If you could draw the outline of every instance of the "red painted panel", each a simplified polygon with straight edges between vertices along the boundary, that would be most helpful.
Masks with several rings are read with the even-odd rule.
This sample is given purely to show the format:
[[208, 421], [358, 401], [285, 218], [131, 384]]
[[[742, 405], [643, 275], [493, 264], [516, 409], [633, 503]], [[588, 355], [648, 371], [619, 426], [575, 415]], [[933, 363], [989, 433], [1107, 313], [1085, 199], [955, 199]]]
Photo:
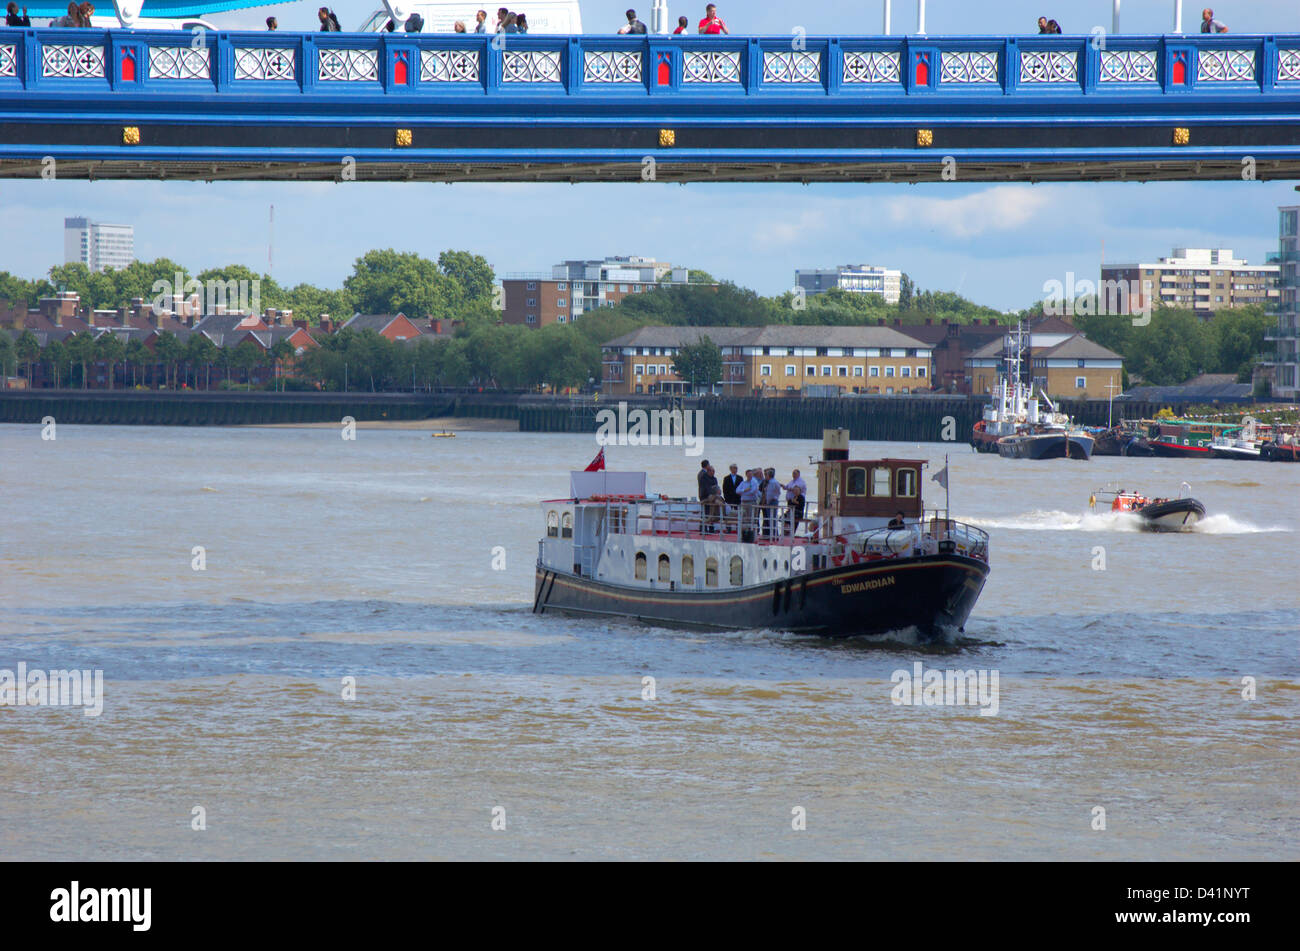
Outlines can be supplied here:
[[1175, 57], [1173, 64], [1172, 79], [1172, 84], [1179, 85], [1185, 84], [1186, 78], [1186, 65], [1182, 57]]
[[407, 65], [404, 57], [397, 57], [394, 68], [394, 82], [398, 85], [403, 85], [407, 84]]
[[915, 77], [915, 86], [928, 86], [928, 61], [924, 58], [918, 57], [916, 62]]
[[658, 69], [658, 74], [657, 81], [658, 85], [664, 86], [671, 85], [671, 65], [666, 59], [659, 62]]
[[122, 53], [120, 72], [122, 82], [135, 82], [135, 62], [133, 53], [123, 48]]

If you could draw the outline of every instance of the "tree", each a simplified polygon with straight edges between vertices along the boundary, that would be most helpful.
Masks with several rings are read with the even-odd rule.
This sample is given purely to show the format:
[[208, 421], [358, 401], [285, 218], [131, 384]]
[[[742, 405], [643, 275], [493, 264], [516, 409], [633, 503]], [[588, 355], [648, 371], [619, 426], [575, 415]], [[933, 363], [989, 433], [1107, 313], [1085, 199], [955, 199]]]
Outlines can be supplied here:
[[125, 346], [119, 337], [110, 331], [102, 334], [95, 342], [96, 357], [107, 364], [109, 389], [113, 389], [115, 365], [122, 360], [125, 354]]
[[3, 386], [3, 379], [10, 375], [8, 368], [12, 365], [16, 374], [16, 359], [13, 340], [8, 332], [0, 331], [0, 386]]
[[137, 373], [150, 361], [151, 355], [148, 348], [139, 337], [134, 337], [125, 345], [124, 358], [132, 369], [132, 388], [136, 387], [138, 383]]
[[264, 352], [260, 346], [250, 339], [245, 338], [235, 349], [231, 357], [231, 361], [235, 368], [243, 370], [245, 375], [245, 383], [251, 385], [251, 370], [263, 364]]
[[83, 389], [88, 388], [88, 377], [87, 370], [88, 366], [94, 359], [94, 335], [88, 331], [72, 335], [68, 338], [67, 347], [71, 360], [81, 366], [81, 380]]
[[442, 273], [460, 285], [462, 298], [465, 302], [484, 301], [490, 300], [495, 274], [485, 258], [463, 251], [446, 250], [439, 255], [438, 266]]
[[183, 348], [176, 336], [171, 331], [162, 331], [155, 340], [154, 347], [154, 353], [164, 367], [165, 377], [171, 376], [171, 386], [175, 388], [174, 370], [176, 363], [181, 359]]
[[43, 358], [49, 367], [56, 389], [60, 386], [65, 368], [68, 368], [69, 362], [68, 348], [61, 342], [55, 339], [47, 345], [43, 352]]
[[287, 361], [295, 355], [295, 346], [286, 338], [282, 337], [271, 346], [269, 353], [275, 372], [277, 387], [279, 389], [279, 384], [281, 369]]
[[905, 312], [911, 309], [915, 291], [915, 287], [909, 275], [905, 273], [900, 276], [900, 295], [898, 305], [899, 312]]
[[18, 337], [14, 345], [16, 359], [23, 361], [26, 366], [27, 387], [31, 386], [32, 377], [31, 370], [31, 363], [38, 358], [41, 349], [38, 339], [30, 329], [24, 329]]
[[440, 271], [437, 264], [412, 253], [403, 253], [388, 249], [369, 251], [355, 262], [353, 274], [345, 280], [344, 285], [360, 313], [404, 313], [410, 318], [427, 316], [450, 317], [462, 295], [460, 284]]
[[691, 381], [693, 390], [699, 384], [711, 390], [713, 385], [722, 379], [722, 357], [721, 350], [706, 334], [694, 343], [681, 346], [673, 360], [674, 370], [681, 379]]
[[196, 332], [191, 334], [185, 345], [185, 361], [196, 371], [195, 384], [197, 389], [197, 367], [205, 367], [205, 389], [210, 389], [210, 371], [213, 364], [218, 361], [219, 353], [218, 349], [204, 333]]

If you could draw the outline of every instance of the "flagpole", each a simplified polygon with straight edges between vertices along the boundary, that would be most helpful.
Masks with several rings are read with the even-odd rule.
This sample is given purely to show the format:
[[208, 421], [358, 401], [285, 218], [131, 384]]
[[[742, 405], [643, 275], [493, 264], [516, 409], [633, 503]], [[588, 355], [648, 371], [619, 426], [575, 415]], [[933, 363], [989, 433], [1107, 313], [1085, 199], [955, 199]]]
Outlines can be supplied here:
[[948, 454], [945, 454], [945, 523], [950, 520], [951, 516], [950, 505], [950, 475]]

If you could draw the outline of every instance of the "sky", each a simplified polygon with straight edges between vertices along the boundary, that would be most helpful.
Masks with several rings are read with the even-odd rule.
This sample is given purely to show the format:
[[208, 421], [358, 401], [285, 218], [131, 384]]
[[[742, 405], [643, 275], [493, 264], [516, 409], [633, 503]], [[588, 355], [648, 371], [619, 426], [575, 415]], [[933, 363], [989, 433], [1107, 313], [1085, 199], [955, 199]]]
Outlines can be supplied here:
[[[636, 254], [704, 270], [769, 296], [792, 287], [795, 269], [867, 262], [904, 270], [923, 289], [953, 291], [998, 309], [1018, 309], [1042, 298], [1045, 282], [1097, 276], [1104, 246], [1105, 262], [1152, 261], [1179, 247], [1227, 247], [1254, 263], [1277, 249], [1278, 205], [1300, 203], [1291, 182], [858, 185], [622, 184], [226, 183], [0, 180], [0, 269], [33, 279], [62, 261], [62, 218], [76, 216], [134, 225], [137, 258], [169, 257], [193, 270], [236, 263], [267, 272], [270, 206], [275, 207], [271, 274], [282, 284], [310, 283], [337, 288], [366, 250], [390, 247], [431, 257], [448, 248], [481, 253], [499, 273], [547, 271], [560, 260]], [[928, 0], [926, 26], [930, 34], [1031, 32], [1039, 14], [1059, 19], [1069, 33], [1110, 25], [1112, 0], [1077, 0], [1059, 9], [1060, 0]], [[719, 11], [734, 33], [879, 33], [882, 0], [733, 5], [719, 0]], [[1300, 32], [1300, 5], [1291, 0], [1242, 0], [1216, 6], [1216, 15], [1235, 33]], [[260, 28], [266, 15], [277, 15], [282, 30], [313, 27], [317, 4], [296, 3], [209, 16], [222, 29]], [[1162, 32], [1173, 28], [1173, 0], [1123, 0], [1122, 32]], [[582, 0], [584, 30], [617, 29], [629, 0]], [[381, 5], [377, 0], [345, 0], [333, 6], [345, 29], [354, 29]], [[915, 30], [916, 0], [893, 3], [894, 33]], [[669, 4], [670, 15], [702, 15], [703, 4]], [[1184, 29], [1196, 29], [1200, 4], [1184, 3]], [[648, 21], [649, 2], [632, 0]], [[527, 12], [527, 0], [512, 0], [513, 7]]]

